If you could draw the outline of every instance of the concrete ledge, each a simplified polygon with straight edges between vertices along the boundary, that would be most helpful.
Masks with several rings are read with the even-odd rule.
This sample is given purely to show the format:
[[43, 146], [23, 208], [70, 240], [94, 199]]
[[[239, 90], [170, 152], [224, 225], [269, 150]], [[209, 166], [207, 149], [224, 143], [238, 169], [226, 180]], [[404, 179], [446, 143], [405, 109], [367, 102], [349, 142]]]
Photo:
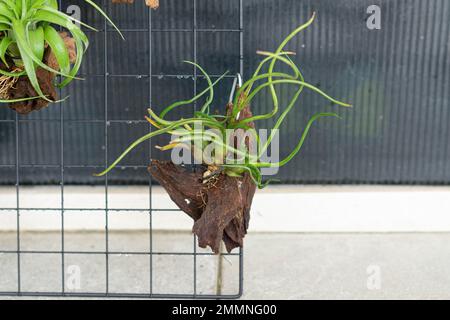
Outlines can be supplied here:
[[[450, 188], [444, 187], [329, 186], [273, 186], [257, 192], [253, 203], [250, 231], [263, 232], [429, 232], [450, 231]], [[148, 211], [150, 203], [155, 210], [151, 222], [155, 230], [188, 230], [193, 226], [190, 220], [185, 214], [181, 214], [161, 187], [154, 187], [150, 195], [149, 187], [110, 187], [107, 198], [104, 187], [64, 187], [64, 198], [59, 187], [20, 187], [19, 202], [21, 208], [42, 208], [42, 210], [21, 210], [20, 215], [20, 230], [59, 230], [61, 226], [61, 201], [64, 200], [64, 207], [68, 209], [64, 214], [65, 230], [103, 230], [105, 226], [105, 202], [108, 198], [109, 216], [109, 228], [115, 230], [144, 230], [149, 228], [150, 222]], [[12, 209], [0, 211], [0, 230], [15, 231], [17, 222], [16, 215], [16, 195], [14, 187], [0, 187], [0, 207]], [[90, 208], [92, 211], [77, 211], [82, 208]], [[137, 209], [132, 212], [119, 209]]]
[[[379, 234], [375, 233], [366, 234], [332, 233], [322, 234], [300, 233], [251, 233], [245, 239], [244, 278], [244, 299], [450, 299], [450, 274], [447, 269], [450, 262], [450, 252], [449, 248], [450, 234], [438, 233]], [[109, 261], [109, 291], [117, 293], [149, 293], [150, 268], [153, 281], [152, 289], [155, 294], [192, 294], [194, 290], [194, 264], [196, 268], [196, 290], [198, 294], [217, 294], [234, 295], [239, 291], [239, 256], [225, 256], [220, 266], [218, 257], [205, 255], [192, 256], [192, 235], [188, 232], [153, 232], [153, 251], [166, 254], [155, 254], [150, 264], [149, 256], [111, 254]], [[66, 292], [106, 292], [105, 271], [106, 262], [104, 254], [65, 254], [66, 278]], [[61, 256], [49, 254], [21, 254], [21, 292], [44, 292], [61, 290]], [[110, 232], [110, 251], [149, 251], [149, 232]], [[100, 232], [65, 233], [65, 250], [105, 250], [105, 234]], [[22, 234], [21, 243], [22, 250], [61, 250], [61, 236], [58, 232], [30, 233]], [[17, 292], [17, 255], [13, 254], [0, 254], [0, 292]], [[17, 248], [15, 233], [0, 232], [0, 243], [2, 248], [13, 251]], [[77, 289], [70, 286], [73, 265], [80, 270], [80, 285]], [[221, 268], [221, 282], [217, 281], [219, 268]], [[188, 253], [184, 255], [170, 254], [176, 252]]]

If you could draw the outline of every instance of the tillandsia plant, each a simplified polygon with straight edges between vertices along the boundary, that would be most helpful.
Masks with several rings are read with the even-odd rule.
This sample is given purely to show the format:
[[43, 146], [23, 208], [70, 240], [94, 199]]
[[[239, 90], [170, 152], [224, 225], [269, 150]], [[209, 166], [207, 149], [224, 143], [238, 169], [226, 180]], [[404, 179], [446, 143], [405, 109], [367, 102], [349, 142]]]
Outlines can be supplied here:
[[[192, 62], [204, 76], [208, 84], [207, 88], [189, 100], [176, 102], [166, 107], [158, 114], [150, 107], [148, 120], [156, 129], [132, 143], [100, 176], [106, 174], [120, 162], [127, 154], [144, 141], [163, 134], [170, 134], [173, 139], [159, 150], [187, 149], [200, 166], [200, 170], [193, 172], [171, 162], [163, 162], [152, 160], [149, 170], [152, 175], [167, 191], [175, 203], [195, 220], [193, 231], [198, 237], [200, 247], [210, 246], [214, 252], [218, 253], [222, 239], [228, 251], [243, 244], [243, 240], [248, 226], [250, 206], [256, 187], [263, 188], [271, 181], [263, 181], [262, 168], [282, 167], [295, 157], [301, 149], [313, 123], [323, 117], [339, 117], [334, 113], [318, 113], [309, 120], [297, 144], [286, 158], [275, 162], [265, 162], [262, 156], [272, 143], [276, 133], [296, 104], [302, 91], [306, 89], [312, 90], [335, 104], [346, 107], [351, 106], [333, 98], [314, 86], [306, 82], [300, 70], [290, 57], [295, 54], [284, 49], [290, 40], [314, 21], [315, 13], [310, 20], [296, 29], [283, 40], [275, 52], [257, 51], [263, 58], [251, 77], [233, 92], [224, 114], [220, 115], [210, 113], [210, 107], [214, 101], [214, 87], [226, 74], [213, 82], [202, 67]], [[256, 96], [263, 90], [269, 90], [272, 99], [273, 109], [265, 114], [252, 115], [250, 107]], [[190, 105], [206, 95], [206, 99], [199, 111], [193, 111], [192, 117], [173, 121], [167, 120], [166, 116], [176, 108]], [[255, 122], [275, 118], [275, 123], [269, 136], [264, 141], [255, 130]], [[277, 89], [281, 86], [292, 86], [297, 89], [285, 108], [280, 107]], [[281, 72], [274, 70], [278, 62], [289, 67], [290, 73]]]
[[[58, 0], [0, 0], [0, 103], [7, 103], [19, 113], [26, 113], [43, 107], [56, 100], [55, 86], [60, 88], [64, 87], [75, 79], [81, 65], [85, 52], [89, 45], [89, 39], [77, 24], [96, 31], [96, 29], [60, 11], [58, 7]], [[100, 13], [120, 32], [103, 10], [94, 1], [84, 0]], [[54, 83], [56, 75], [60, 76], [60, 83]]]

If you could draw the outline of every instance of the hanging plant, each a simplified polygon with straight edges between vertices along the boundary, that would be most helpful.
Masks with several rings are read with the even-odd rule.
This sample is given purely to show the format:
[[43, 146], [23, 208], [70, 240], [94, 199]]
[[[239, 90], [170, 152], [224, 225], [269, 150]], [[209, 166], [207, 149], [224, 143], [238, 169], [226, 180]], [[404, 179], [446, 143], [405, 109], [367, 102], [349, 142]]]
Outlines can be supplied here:
[[[153, 9], [157, 9], [159, 6], [159, 0], [145, 0], [146, 5], [151, 8]], [[134, 0], [112, 0], [112, 3], [120, 3], [133, 4], [134, 2]]]
[[[9, 104], [11, 108], [22, 114], [26, 114], [32, 111], [40, 109], [57, 100], [56, 88], [63, 88], [76, 78], [86, 50], [89, 44], [88, 37], [75, 23], [95, 31], [96, 29], [67, 15], [59, 10], [57, 0], [0, 0], [0, 102]], [[101, 8], [91, 0], [84, 0], [100, 13], [120, 32]], [[60, 81], [56, 82], [56, 75], [60, 75]], [[64, 31], [56, 31], [60, 28]]]
[[[229, 102], [222, 115], [210, 114], [210, 106], [214, 101], [214, 86], [224, 77], [226, 73], [214, 82], [202, 67], [192, 62], [188, 62], [198, 68], [208, 82], [208, 87], [190, 100], [176, 102], [166, 107], [159, 115], [151, 108], [147, 119], [156, 129], [132, 143], [107, 169], [97, 176], [105, 175], [112, 169], [130, 152], [140, 144], [156, 136], [167, 134], [173, 135], [171, 141], [166, 145], [158, 148], [163, 151], [172, 149], [187, 150], [200, 165], [194, 171], [173, 163], [152, 160], [148, 169], [150, 173], [166, 190], [177, 206], [195, 220], [193, 231], [198, 237], [200, 247], [210, 246], [215, 253], [219, 252], [222, 239], [228, 251], [243, 245], [243, 239], [247, 231], [250, 215], [250, 208], [256, 188], [264, 188], [270, 181], [263, 181], [262, 168], [282, 167], [297, 155], [304, 143], [310, 129], [314, 122], [323, 117], [339, 117], [334, 113], [318, 113], [309, 120], [297, 144], [286, 158], [276, 162], [266, 162], [262, 156], [272, 143], [275, 134], [294, 107], [303, 89], [311, 90], [335, 104], [346, 107], [351, 106], [337, 100], [305, 81], [298, 67], [290, 58], [294, 53], [283, 50], [289, 41], [313, 22], [314, 14], [309, 21], [295, 30], [283, 40], [275, 52], [258, 51], [263, 58], [251, 78], [233, 91]], [[171, 121], [166, 119], [167, 114], [176, 108], [190, 105], [205, 95], [209, 95], [199, 111], [193, 111], [192, 117]], [[273, 108], [269, 113], [253, 115], [250, 106], [257, 95], [264, 89], [268, 89], [271, 95]], [[255, 124], [260, 120], [276, 119], [269, 137], [263, 142], [255, 129]], [[277, 92], [280, 86], [292, 86], [297, 89], [287, 107], [281, 108]], [[278, 62], [286, 65], [293, 73], [286, 73], [274, 70]]]

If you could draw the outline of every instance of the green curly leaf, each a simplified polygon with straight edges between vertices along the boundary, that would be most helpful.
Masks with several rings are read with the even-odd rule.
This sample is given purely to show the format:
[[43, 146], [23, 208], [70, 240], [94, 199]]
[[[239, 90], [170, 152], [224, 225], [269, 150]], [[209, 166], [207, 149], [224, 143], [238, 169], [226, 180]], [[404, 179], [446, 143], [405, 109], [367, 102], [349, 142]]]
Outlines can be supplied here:
[[3, 63], [9, 68], [9, 66], [6, 60], [5, 56], [8, 49], [8, 48], [13, 41], [12, 39], [6, 36], [2, 38], [0, 42], [0, 58]]
[[46, 26], [44, 30], [44, 36], [45, 40], [51, 48], [52, 52], [55, 56], [59, 66], [62, 72], [67, 74], [70, 73], [70, 62], [69, 53], [63, 40], [57, 31], [51, 26]]

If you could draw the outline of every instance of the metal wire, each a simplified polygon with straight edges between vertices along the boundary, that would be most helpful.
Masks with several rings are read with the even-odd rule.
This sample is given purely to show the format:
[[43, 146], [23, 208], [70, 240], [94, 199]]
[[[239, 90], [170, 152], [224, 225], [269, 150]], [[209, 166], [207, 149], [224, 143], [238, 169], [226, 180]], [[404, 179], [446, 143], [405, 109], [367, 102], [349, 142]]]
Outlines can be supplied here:
[[[60, 104], [60, 114], [59, 119], [22, 119], [16, 114], [15, 119], [7, 120], [0, 120], [0, 124], [15, 124], [15, 162], [11, 164], [0, 164], [0, 168], [9, 168], [15, 171], [15, 189], [16, 205], [12, 207], [6, 207], [0, 208], [0, 214], [14, 212], [16, 216], [16, 250], [3, 250], [0, 244], [0, 255], [5, 254], [17, 255], [17, 291], [0, 291], [0, 296], [39, 296], [56, 297], [61, 296], [74, 297], [173, 298], [221, 299], [237, 298], [242, 295], [243, 285], [243, 252], [241, 248], [238, 253], [222, 254], [222, 256], [232, 256], [239, 257], [239, 271], [237, 275], [239, 282], [238, 292], [229, 295], [221, 294], [203, 294], [198, 292], [198, 256], [213, 256], [212, 252], [197, 252], [197, 238], [193, 235], [193, 243], [192, 252], [162, 252], [154, 251], [153, 244], [153, 215], [176, 211], [168, 208], [154, 208], [152, 201], [152, 181], [149, 177], [148, 189], [149, 199], [149, 208], [110, 208], [108, 203], [109, 181], [107, 174], [104, 179], [105, 200], [103, 208], [71, 208], [65, 206], [65, 170], [71, 168], [80, 168], [103, 169], [109, 165], [108, 152], [109, 141], [108, 128], [110, 123], [143, 124], [146, 120], [108, 120], [108, 79], [117, 77], [124, 78], [149, 78], [148, 88], [150, 105], [153, 97], [152, 84], [153, 79], [162, 76], [153, 74], [152, 65], [153, 32], [181, 32], [192, 33], [193, 49], [193, 60], [197, 63], [198, 37], [198, 32], [209, 32], [240, 33], [240, 51], [236, 54], [240, 61], [240, 74], [243, 75], [243, 0], [239, 0], [239, 29], [202, 29], [197, 27], [197, 0], [184, 0], [193, 2], [193, 29], [152, 29], [152, 10], [148, 15], [148, 25], [146, 29], [122, 29], [128, 32], [141, 32], [147, 34], [150, 47], [148, 56], [149, 62], [148, 74], [135, 75], [131, 74], [108, 74], [108, 32], [113, 32], [105, 20], [103, 25], [104, 45], [104, 58], [105, 67], [104, 74], [88, 75], [92, 77], [104, 77], [104, 119], [74, 120], [64, 119], [64, 103]], [[22, 123], [42, 122], [42, 121], [60, 124], [60, 164], [44, 164], [22, 163], [20, 156], [20, 127]], [[104, 163], [91, 165], [81, 164], [65, 164], [64, 153], [65, 148], [64, 139], [64, 128], [67, 123], [101, 123], [104, 127]], [[110, 250], [109, 223], [109, 216], [110, 212], [119, 212], [125, 214], [135, 212], [146, 212], [149, 216], [149, 251], [138, 251], [134, 252]], [[61, 194], [58, 206], [45, 208], [31, 207], [21, 207], [20, 197], [21, 189], [21, 171], [26, 168], [33, 168], [46, 169], [50, 168], [59, 169], [60, 173], [60, 186]], [[105, 213], [105, 250], [70, 251], [66, 250], [65, 239], [65, 212], [76, 212], [80, 214]], [[21, 244], [21, 220], [20, 216], [21, 212], [32, 213], [46, 213], [50, 214], [59, 213], [61, 218], [60, 231], [61, 250], [23, 250]], [[150, 268], [149, 283], [149, 293], [132, 293], [111, 292], [110, 281], [110, 255], [148, 256]], [[65, 271], [67, 255], [78, 255], [101, 256], [105, 257], [105, 292], [67, 292], [66, 287]], [[177, 294], [154, 292], [154, 279], [159, 276], [155, 272], [153, 256], [193, 256], [193, 292]], [[60, 292], [48, 291], [39, 292], [28, 291], [23, 287], [22, 278], [22, 256], [31, 254], [50, 255], [61, 255], [61, 288]], [[181, 74], [168, 74], [163, 76], [180, 79], [188, 77], [193, 78], [193, 93], [197, 93], [197, 79], [204, 77], [198, 74], [195, 67], [193, 73], [189, 75]], [[146, 166], [132, 166], [122, 165], [118, 168], [146, 168]], [[104, 4], [106, 8], [110, 7], [110, 1], [106, 0]], [[147, 146], [151, 157], [151, 142]], [[63, 0], [58, 0], [61, 8]]]

